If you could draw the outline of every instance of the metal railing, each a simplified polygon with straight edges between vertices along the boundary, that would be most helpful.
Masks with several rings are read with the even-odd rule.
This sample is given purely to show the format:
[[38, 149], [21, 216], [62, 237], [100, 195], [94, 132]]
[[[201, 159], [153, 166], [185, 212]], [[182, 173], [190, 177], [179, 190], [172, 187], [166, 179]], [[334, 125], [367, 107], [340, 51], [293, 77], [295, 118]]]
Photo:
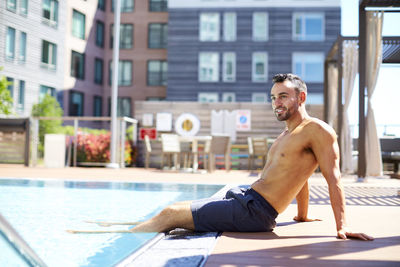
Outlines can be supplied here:
[[[73, 154], [72, 165], [77, 167], [77, 143], [78, 133], [79, 121], [88, 121], [92, 122], [97, 121], [111, 121], [111, 117], [32, 117], [32, 147], [31, 157], [33, 166], [37, 165], [39, 137], [39, 120], [54, 120], [73, 121], [74, 130], [73, 145]], [[136, 119], [128, 117], [118, 117], [117, 137], [119, 146], [119, 165], [121, 168], [125, 167], [124, 155], [125, 149], [124, 151], [126, 135], [127, 123], [133, 124], [132, 130], [132, 134], [133, 144], [136, 145], [137, 139], [137, 125], [138, 121]]]
[[16, 231], [0, 213], [0, 235], [3, 235], [5, 239], [9, 244], [29, 266], [37, 266], [42, 267], [47, 266], [33, 250]]

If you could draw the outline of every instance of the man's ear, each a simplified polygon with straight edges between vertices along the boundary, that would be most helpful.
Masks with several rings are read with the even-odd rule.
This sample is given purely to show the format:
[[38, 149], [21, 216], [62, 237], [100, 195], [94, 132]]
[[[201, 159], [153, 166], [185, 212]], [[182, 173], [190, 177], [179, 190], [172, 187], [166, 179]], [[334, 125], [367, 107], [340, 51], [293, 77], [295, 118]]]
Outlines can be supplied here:
[[299, 100], [300, 104], [305, 103], [306, 99], [306, 93], [303, 91], [302, 90], [299, 94]]

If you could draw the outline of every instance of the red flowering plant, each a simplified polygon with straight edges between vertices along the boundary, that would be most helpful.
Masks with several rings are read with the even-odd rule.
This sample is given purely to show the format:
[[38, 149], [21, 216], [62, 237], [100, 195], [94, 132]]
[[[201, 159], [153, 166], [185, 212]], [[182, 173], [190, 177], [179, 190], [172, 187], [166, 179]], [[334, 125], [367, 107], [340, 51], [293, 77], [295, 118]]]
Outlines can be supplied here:
[[[77, 162], [92, 162], [103, 163], [110, 162], [110, 143], [111, 137], [110, 133], [104, 133], [98, 134], [86, 133], [79, 131], [77, 137]], [[124, 156], [126, 165], [130, 165], [134, 162], [135, 156], [133, 144], [129, 139], [125, 143], [125, 147]], [[69, 143], [72, 144], [73, 136], [71, 140]]]

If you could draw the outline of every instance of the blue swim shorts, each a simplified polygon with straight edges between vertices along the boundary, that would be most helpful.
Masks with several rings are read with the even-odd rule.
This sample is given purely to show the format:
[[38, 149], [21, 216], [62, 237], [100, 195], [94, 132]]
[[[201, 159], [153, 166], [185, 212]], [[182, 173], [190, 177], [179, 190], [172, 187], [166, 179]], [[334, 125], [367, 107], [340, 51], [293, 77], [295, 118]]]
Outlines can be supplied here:
[[275, 220], [278, 214], [276, 210], [259, 194], [251, 188], [246, 189], [237, 187], [228, 191], [223, 199], [212, 198], [196, 200], [192, 202], [191, 209], [195, 227], [195, 231], [204, 232], [220, 232], [224, 231], [235, 232], [261, 232], [272, 231], [276, 224]]

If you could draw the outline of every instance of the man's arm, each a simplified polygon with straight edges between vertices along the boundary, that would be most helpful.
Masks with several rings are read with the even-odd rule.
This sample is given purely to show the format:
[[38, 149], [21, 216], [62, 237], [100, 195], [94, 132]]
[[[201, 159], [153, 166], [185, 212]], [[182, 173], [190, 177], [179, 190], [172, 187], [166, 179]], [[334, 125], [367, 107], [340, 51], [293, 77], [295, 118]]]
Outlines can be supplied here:
[[297, 194], [296, 198], [298, 211], [297, 215], [293, 218], [295, 221], [302, 222], [321, 221], [318, 219], [312, 219], [308, 218], [308, 214], [309, 196], [309, 189], [308, 182], [307, 180], [298, 194]]
[[373, 240], [373, 238], [363, 233], [354, 233], [348, 230], [347, 226], [345, 210], [345, 200], [344, 191], [340, 179], [341, 177], [339, 165], [339, 149], [335, 132], [328, 126], [317, 124], [318, 130], [310, 131], [314, 134], [311, 137], [311, 146], [320, 168], [320, 169], [328, 184], [330, 199], [336, 223], [338, 237], [344, 239], [348, 237], [358, 238], [364, 240]]

